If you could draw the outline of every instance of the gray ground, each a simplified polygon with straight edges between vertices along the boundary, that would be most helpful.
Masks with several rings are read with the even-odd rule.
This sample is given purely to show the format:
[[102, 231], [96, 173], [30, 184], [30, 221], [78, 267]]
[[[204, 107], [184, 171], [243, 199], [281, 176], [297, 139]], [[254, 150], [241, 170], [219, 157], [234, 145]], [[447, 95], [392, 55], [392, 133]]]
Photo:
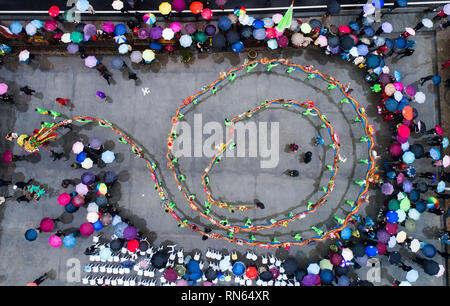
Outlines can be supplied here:
[[[182, 215], [192, 219], [199, 225], [208, 225], [191, 211], [176, 188], [166, 164], [166, 140], [170, 127], [170, 118], [182, 100], [217, 78], [219, 73], [243, 63], [246, 54], [222, 53], [198, 56], [187, 66], [177, 57], [160, 56], [152, 65], [137, 66], [126, 59], [126, 63], [137, 72], [141, 82], [137, 84], [127, 79], [125, 74], [111, 69], [111, 57], [98, 57], [114, 74], [115, 85], [108, 86], [95, 70], [86, 68], [79, 57], [39, 57], [30, 66], [9, 62], [1, 68], [0, 82], [7, 82], [16, 97], [17, 106], [2, 105], [2, 132], [28, 133], [39, 126], [41, 121], [51, 121], [34, 112], [35, 107], [60, 110], [55, 101], [55, 97], [67, 97], [73, 101], [73, 107], [60, 109], [65, 116], [88, 115], [109, 120], [130, 135], [148, 151], [161, 170], [164, 183]], [[48, 235], [42, 233], [34, 243], [27, 242], [23, 236], [26, 229], [37, 226], [42, 218], [63, 216], [64, 224], [58, 228], [75, 228], [84, 222], [86, 208], [81, 208], [76, 214], [68, 215], [57, 203], [56, 198], [63, 190], [59, 185], [63, 178], [79, 178], [84, 171], [69, 168], [76, 156], [70, 151], [73, 142], [97, 136], [106, 141], [105, 146], [116, 153], [117, 161], [101, 169], [94, 167], [93, 172], [101, 173], [109, 169], [119, 173], [119, 182], [114, 189], [112, 202], [121, 207], [122, 212], [156, 244], [174, 242], [186, 251], [211, 248], [237, 251], [243, 254], [250, 248], [258, 254], [272, 253], [282, 257], [293, 254], [304, 267], [308, 262], [320, 260], [327, 252], [328, 243], [320, 243], [313, 246], [293, 247], [290, 251], [240, 247], [218, 240], [202, 241], [198, 235], [178, 226], [162, 209], [143, 162], [130, 153], [129, 147], [116, 141], [118, 137], [107, 129], [92, 125], [78, 126], [71, 133], [65, 131], [50, 147], [57, 151], [65, 150], [68, 159], [52, 162], [45, 148], [30, 157], [30, 161], [2, 167], [2, 178], [16, 181], [33, 178], [47, 189], [47, 193], [40, 201], [27, 204], [10, 201], [1, 207], [0, 250], [0, 285], [21, 285], [32, 280], [43, 272], [53, 270], [54, 280], [46, 284], [71, 285], [66, 280], [68, 258], [79, 258], [83, 264], [88, 260], [82, 253], [91, 242], [90, 238], [79, 238], [74, 248], [52, 249], [47, 242]], [[331, 163], [332, 151], [312, 146], [311, 139], [318, 133], [320, 123], [313, 117], [302, 117], [291, 110], [268, 110], [253, 117], [252, 122], [280, 122], [279, 163], [275, 168], [260, 169], [260, 158], [225, 158], [211, 173], [211, 190], [220, 200], [247, 202], [260, 198], [266, 206], [266, 210], [243, 213], [214, 210], [219, 218], [227, 217], [231, 223], [243, 224], [247, 215], [256, 224], [304, 210], [308, 200], [315, 201], [329, 176], [326, 165]], [[340, 167], [334, 192], [326, 205], [300, 222], [295, 222], [287, 229], [278, 229], [255, 235], [264, 240], [292, 240], [292, 235], [298, 232], [305, 238], [314, 236], [313, 225], [325, 230], [335, 226], [334, 216], [342, 217], [349, 208], [343, 202], [356, 196], [358, 188], [352, 181], [361, 179], [365, 166], [357, 161], [367, 155], [367, 146], [357, 141], [363, 135], [359, 123], [351, 123], [356, 114], [349, 104], [340, 105], [341, 93], [327, 90], [327, 84], [318, 80], [306, 80], [306, 74], [296, 72], [287, 77], [283, 69], [276, 67], [269, 73], [260, 68], [219, 89], [216, 95], [204, 99], [184, 117], [192, 123], [194, 113], [203, 115], [203, 126], [208, 122], [218, 122], [254, 107], [266, 99], [313, 99], [341, 136], [342, 152], [348, 161]], [[376, 131], [377, 152], [380, 156], [391, 135], [376, 113], [376, 97], [362, 81], [362, 72], [339, 59], [327, 57], [315, 48], [264, 52], [258, 56], [291, 58], [294, 63], [313, 65], [322, 72], [333, 76], [344, 84], [351, 83], [353, 95], [367, 111]], [[435, 68], [435, 33], [423, 31], [415, 37], [417, 44], [415, 55], [391, 64], [404, 75], [404, 84], [417, 83], [420, 77], [433, 73]], [[211, 157], [180, 157], [180, 169], [185, 174], [190, 191], [203, 203], [200, 177]], [[425, 212], [418, 223], [416, 231], [407, 234], [441, 248], [433, 233], [442, 226], [439, 217]], [[432, 85], [420, 87], [428, 96], [425, 105], [414, 104], [428, 127], [437, 122], [436, 93]], [[391, 266], [382, 258], [381, 286], [391, 284], [394, 279], [405, 280], [405, 271]], [[363, 207], [360, 214], [373, 216], [384, 199], [372, 190], [371, 204]], [[407, 14], [395, 20], [395, 29], [416, 23], [421, 16]], [[416, 285], [444, 285], [444, 278], [431, 277], [422, 273]], [[30, 99], [19, 93], [19, 87], [27, 85], [39, 92]], [[308, 150], [313, 151], [313, 161], [307, 165], [298, 162], [298, 157]], [[300, 144], [300, 154], [287, 153], [284, 146], [292, 141]], [[301, 172], [300, 178], [288, 178], [282, 172], [294, 168]], [[94, 95], [98, 89], [107, 93], [107, 101], [101, 101]], [[12, 144], [1, 141], [2, 152]], [[365, 280], [366, 267], [357, 272]], [[144, 96], [142, 88], [148, 88], [151, 93]], [[19, 154], [21, 149], [16, 145], [13, 152]], [[416, 266], [406, 258], [405, 263]], [[13, 194], [12, 189], [3, 193]], [[105, 229], [106, 236], [112, 229]]]

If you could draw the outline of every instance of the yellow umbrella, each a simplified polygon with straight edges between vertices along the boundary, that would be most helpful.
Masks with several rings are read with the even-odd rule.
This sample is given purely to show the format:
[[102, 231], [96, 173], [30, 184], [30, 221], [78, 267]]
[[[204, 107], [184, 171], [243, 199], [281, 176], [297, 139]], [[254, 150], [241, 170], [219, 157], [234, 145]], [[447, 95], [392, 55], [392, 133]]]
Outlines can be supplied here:
[[25, 139], [29, 137], [29, 135], [25, 134], [20, 135], [17, 139], [17, 143], [21, 146], [25, 145], [24, 144]]
[[167, 15], [171, 12], [172, 8], [171, 4], [167, 2], [162, 2], [159, 6], [159, 12], [163, 15]]
[[142, 54], [142, 58], [147, 62], [151, 62], [155, 58], [155, 54], [152, 50], [148, 49], [144, 50]]

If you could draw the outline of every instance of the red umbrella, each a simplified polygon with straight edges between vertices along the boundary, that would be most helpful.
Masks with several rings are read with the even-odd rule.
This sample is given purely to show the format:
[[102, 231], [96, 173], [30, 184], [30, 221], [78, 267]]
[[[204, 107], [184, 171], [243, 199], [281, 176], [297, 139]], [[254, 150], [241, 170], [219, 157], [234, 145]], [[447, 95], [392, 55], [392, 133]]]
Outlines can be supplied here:
[[79, 207], [83, 206], [85, 202], [84, 198], [80, 195], [76, 195], [72, 200], [72, 202], [75, 207]]
[[165, 270], [163, 275], [165, 279], [169, 282], [175, 282], [177, 280], [178, 276], [178, 275], [175, 271], [171, 269], [166, 269], [168, 270]]
[[379, 255], [384, 255], [386, 252], [386, 245], [380, 242], [378, 242], [376, 246]]
[[57, 200], [59, 205], [64, 206], [68, 204], [69, 204], [69, 203], [71, 199], [70, 194], [66, 193], [62, 193], [58, 196]]
[[257, 271], [256, 267], [248, 267], [245, 272], [245, 275], [250, 279], [256, 279], [258, 275], [258, 271]]
[[40, 223], [40, 228], [42, 232], [51, 232], [53, 230], [54, 226], [54, 221], [50, 218], [46, 217], [48, 218], [43, 218]]
[[410, 130], [408, 126], [401, 124], [398, 128], [398, 135], [401, 137], [405, 138], [409, 137], [410, 133]]
[[396, 156], [400, 156], [402, 154], [402, 150], [401, 145], [397, 143], [394, 143], [390, 145], [389, 150], [391, 155], [395, 157]]
[[197, 14], [201, 13], [201, 12], [203, 9], [203, 4], [199, 1], [195, 1], [193, 2], [192, 2], [190, 6], [190, 10], [193, 14]]
[[345, 25], [341, 25], [341, 27], [340, 25], [338, 29], [339, 31], [340, 32], [346, 34], [347, 34], [351, 33], [351, 29], [347, 26]]
[[208, 20], [212, 18], [213, 14], [213, 13], [209, 8], [205, 8], [201, 11], [201, 15], [204, 19]]
[[11, 162], [12, 158], [12, 152], [9, 150], [8, 150], [4, 152], [3, 156], [3, 160], [6, 164], [7, 163]]
[[135, 239], [128, 241], [127, 245], [127, 249], [131, 252], [136, 252], [139, 248], [139, 242]]
[[386, 226], [386, 231], [391, 235], [395, 235], [398, 231], [398, 224], [396, 223], [387, 223]]
[[54, 5], [50, 7], [48, 13], [51, 17], [55, 17], [59, 15], [60, 11], [59, 7], [55, 5]]
[[275, 28], [267, 28], [266, 31], [266, 36], [271, 39], [276, 37], [277, 35]]
[[339, 266], [342, 262], [343, 258], [341, 254], [337, 253], [333, 253], [330, 257], [330, 262], [331, 262], [333, 266]]
[[90, 223], [86, 222], [87, 223], [83, 223], [80, 227], [80, 231], [81, 235], [85, 236], [89, 236], [93, 234], [95, 229], [94, 230], [94, 226]]

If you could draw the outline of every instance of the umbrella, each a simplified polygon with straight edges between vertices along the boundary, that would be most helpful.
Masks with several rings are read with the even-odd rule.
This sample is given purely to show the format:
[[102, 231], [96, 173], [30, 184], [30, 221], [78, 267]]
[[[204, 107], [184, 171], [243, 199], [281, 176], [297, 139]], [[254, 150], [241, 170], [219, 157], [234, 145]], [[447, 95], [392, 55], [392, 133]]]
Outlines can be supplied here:
[[27, 62], [28, 58], [29, 60], [30, 52], [27, 50], [22, 50], [19, 54], [19, 62]]
[[176, 282], [176, 286], [189, 286], [189, 284], [187, 280], [183, 279], [177, 279]]
[[118, 215], [116, 215], [113, 217], [112, 224], [114, 226], [122, 222], [122, 218]]
[[152, 42], [151, 44], [150, 42], [150, 48], [154, 50], [160, 50], [162, 49], [162, 45], [160, 43], [156, 42]]
[[107, 200], [106, 196], [100, 194], [96, 196], [95, 203], [100, 207], [104, 206], [106, 205], [108, 200]]
[[171, 40], [174, 36], [174, 31], [170, 28], [166, 28], [162, 31], [162, 35], [163, 39], [167, 40]]
[[416, 173], [416, 169], [412, 166], [410, 166], [406, 169], [405, 173], [406, 171], [407, 176], [411, 178], [414, 177], [415, 177]]
[[112, 2], [112, 6], [114, 10], [120, 10], [122, 9], [124, 5], [122, 1], [120, 0], [115, 0]]
[[378, 241], [385, 244], [389, 242], [390, 236], [386, 229], [379, 229], [377, 232], [377, 237]]
[[[271, 272], [273, 276], [273, 278], [277, 278], [280, 274], [279, 270], [275, 267], [273, 267], [269, 269], [269, 272]], [[295, 270], [293, 273], [296, 274], [298, 270]], [[305, 276], [307, 272], [305, 270]], [[287, 275], [292, 275], [292, 273], [290, 274]]]
[[136, 50], [131, 52], [130, 57], [131, 61], [135, 63], [140, 63], [142, 60], [142, 53], [139, 51]]
[[114, 225], [114, 234], [119, 238], [124, 238], [124, 233], [125, 229], [129, 226], [127, 223], [123, 222], [119, 222], [118, 224]]
[[215, 35], [216, 31], [216, 27], [214, 25], [210, 24], [206, 26], [204, 30], [205, 32], [208, 36], [212, 36]]
[[350, 228], [344, 228], [340, 233], [342, 239], [347, 240], [351, 238], [352, 232]]
[[79, 51], [79, 47], [78, 44], [72, 43], [71, 43], [67, 46], [67, 50], [69, 54], [74, 54], [78, 52]]
[[44, 28], [48, 31], [53, 31], [57, 29], [58, 25], [55, 20], [51, 19], [52, 20], [47, 20], [44, 24]]
[[337, 253], [332, 253], [332, 255], [330, 257], [330, 262], [331, 262], [333, 266], [339, 266], [342, 262], [343, 258], [341, 254]]
[[[411, 181], [405, 180], [402, 184], [403, 191], [407, 193], [409, 193], [413, 190], [413, 186]], [[409, 200], [408, 203], [409, 205]]]
[[376, 256], [377, 254], [378, 256], [378, 250], [375, 246], [369, 245], [371, 246], [367, 246], [365, 250], [367, 255], [367, 256], [372, 257]]
[[416, 92], [414, 96], [414, 99], [417, 103], [422, 104], [425, 102], [426, 98], [425, 94], [423, 92], [419, 91], [420, 92]]
[[442, 166], [445, 168], [449, 166], [450, 164], [450, 156], [446, 155], [445, 155], [442, 160]]
[[437, 188], [437, 192], [440, 193], [445, 192], [445, 182], [443, 181], [439, 181], [439, 182], [436, 187]]
[[103, 151], [101, 159], [106, 163], [109, 164], [107, 163], [112, 163], [114, 161], [115, 157], [114, 153], [111, 151], [108, 150], [104, 152]]
[[[328, 40], [326, 36], [321, 35], [319, 36], [318, 37], [316, 41], [317, 43], [320, 47], [326, 47], [328, 44]], [[296, 34], [299, 34], [299, 36], [301, 35], [302, 37], [304, 36], [300, 34], [301, 33], [295, 33], [293, 36]], [[294, 45], [294, 40], [292, 36], [292, 41]], [[300, 45], [298, 42], [296, 45]]]
[[212, 45], [216, 48], [220, 49], [224, 47], [225, 47], [226, 40], [224, 35], [221, 33], [217, 33], [212, 39]]
[[218, 272], [213, 269], [214, 268], [209, 267], [205, 272], [205, 277], [206, 277], [208, 281], [212, 281], [218, 277]]
[[327, 2], [327, 12], [332, 15], [338, 14], [341, 8], [340, 7], [340, 3], [338, 1], [334, 0], [331, 0]]
[[391, 252], [388, 257], [390, 263], [393, 264], [399, 264], [401, 261], [401, 256], [399, 252], [395, 251], [393, 252]]
[[51, 246], [55, 248], [56, 248], [60, 247], [62, 243], [62, 239], [58, 236], [57, 235], [53, 235], [49, 237], [49, 242], [50, 246]]
[[411, 283], [411, 282], [415, 282], [418, 278], [419, 276], [418, 271], [417, 271], [413, 269], [413, 270], [408, 271], [406, 275], [406, 280]]
[[367, 264], [369, 257], [365, 254], [364, 256], [360, 257], [356, 257], [355, 259], [356, 263], [362, 267], [367, 265]]
[[80, 183], [76, 185], [76, 192], [81, 195], [85, 195], [87, 194], [89, 190], [88, 186], [82, 183]]
[[68, 204], [64, 206], [65, 211], [69, 213], [73, 213], [77, 211], [79, 208], [74, 205], [72, 205], [74, 204], [70, 202], [69, 204], [68, 202]]
[[84, 236], [90, 236], [94, 231], [94, 227], [91, 223], [85, 222], [87, 223], [83, 223], [80, 227], [80, 234]]
[[155, 54], [152, 50], [148, 49], [144, 50], [142, 54], [142, 59], [143, 57], [144, 61], [148, 63], [154, 60], [155, 56]]
[[350, 286], [350, 279], [345, 275], [341, 275], [338, 279], [337, 283], [339, 287], [340, 286]]
[[319, 274], [320, 270], [320, 266], [316, 263], [312, 263], [310, 264], [309, 264], [307, 268], [307, 272], [310, 274]]
[[410, 246], [411, 250], [411, 251], [415, 253], [419, 251], [421, 247], [420, 246], [420, 241], [417, 239], [413, 239], [411, 242]]
[[419, 144], [414, 144], [410, 146], [410, 150], [414, 155], [416, 159], [423, 157], [425, 152], [423, 146]]
[[402, 150], [401, 145], [397, 143], [394, 143], [390, 145], [389, 150], [391, 155], [395, 157], [398, 156], [400, 156], [402, 154]]
[[10, 28], [11, 32], [14, 34], [19, 34], [21, 31], [22, 33], [23, 27], [21, 23], [16, 21], [16, 22], [11, 23]]
[[319, 284], [320, 282], [320, 278], [318, 275], [314, 274], [308, 274], [302, 279], [301, 284], [303, 286], [315, 286]]
[[341, 254], [344, 259], [348, 261], [352, 259], [353, 257], [353, 252], [352, 250], [348, 248], [345, 248], [343, 249]]
[[443, 137], [442, 144], [443, 148], [446, 149], [449, 145], [449, 141], [448, 137]]
[[377, 251], [378, 249], [378, 254], [381, 255], [385, 255], [387, 250], [386, 249], [386, 244], [379, 242], [376, 245]]
[[241, 262], [236, 262], [233, 266], [232, 271], [234, 275], [239, 276], [243, 275], [245, 272], [245, 265]]
[[78, 43], [82, 42], [84, 37], [82, 33], [77, 31], [73, 31], [70, 35], [70, 40], [74, 43]]
[[95, 175], [91, 172], [84, 172], [81, 177], [81, 183], [82, 183], [89, 186], [90, 185], [92, 185], [95, 181]]
[[99, 218], [99, 214], [96, 212], [95, 212], [92, 211], [87, 213], [86, 219], [88, 222], [93, 224], [93, 223], [97, 222]]
[[190, 273], [201, 272], [199, 262], [195, 260], [190, 260], [188, 264], [187, 263], [187, 268]]
[[220, 17], [218, 21], [218, 25], [219, 29], [224, 30], [222, 31], [227, 31], [231, 26], [231, 20], [227, 17]]
[[185, 275], [186, 271], [186, 269], [184, 265], [176, 265], [174, 268], [174, 270], [177, 274], [178, 276], [183, 277]]
[[164, 278], [169, 282], [175, 282], [177, 280], [178, 276], [177, 272], [172, 269], [166, 269], [163, 274]]
[[255, 39], [260, 40], [264, 40], [266, 36], [265, 29], [261, 28], [259, 29], [257, 29], [253, 30], [253, 35]]
[[112, 184], [116, 182], [118, 178], [117, 174], [115, 172], [111, 171], [106, 171], [103, 177], [103, 181], [104, 180], [106, 184]]
[[410, 164], [413, 163], [415, 159], [415, 155], [410, 151], [407, 151], [403, 154], [402, 159], [406, 164]]
[[89, 56], [85, 58], [85, 66], [89, 68], [92, 68], [96, 66], [97, 64], [97, 58], [94, 56]]
[[84, 26], [83, 31], [85, 38], [89, 39], [91, 37], [97, 34], [97, 29], [95, 25], [91, 24], [86, 24], [88, 25]]
[[88, 158], [86, 158], [81, 164], [82, 168], [87, 169], [88, 169], [92, 168], [93, 164], [93, 163], [92, 159]]
[[106, 184], [102, 183], [100, 183], [96, 186], [96, 190], [98, 191], [98, 194], [105, 195], [107, 192], [107, 188]]
[[322, 259], [319, 263], [319, 265], [321, 270], [327, 270], [325, 269], [332, 270], [333, 268], [333, 266], [330, 260], [328, 259]]
[[388, 223], [397, 223], [398, 221], [398, 213], [395, 211], [388, 211], [386, 214], [386, 219]]
[[278, 36], [277, 41], [278, 45], [282, 48], [283, 48], [287, 47], [289, 43], [289, 39], [285, 36], [283, 35], [279, 37]]
[[92, 202], [93, 203], [89, 203], [87, 208], [87, 212], [94, 212], [98, 213], [99, 211], [99, 207], [96, 203]]
[[123, 232], [123, 238], [128, 239], [126, 240], [131, 240], [135, 238], [137, 236], [138, 232], [137, 228], [133, 226], [129, 226], [125, 228]]
[[0, 95], [2, 95], [6, 93], [8, 89], [8, 88], [7, 84], [3, 83], [0, 83]]
[[59, 205], [64, 206], [68, 204], [69, 204], [69, 203], [71, 199], [70, 194], [66, 193], [62, 193], [58, 196], [57, 200]]
[[259, 276], [262, 281], [266, 281], [267, 282], [274, 279], [273, 274], [269, 271], [265, 271], [263, 272], [259, 275]]
[[398, 216], [398, 221], [396, 222], [401, 223], [406, 219], [406, 215], [405, 211], [404, 211], [400, 209], [396, 211], [396, 212]]
[[25, 29], [27, 34], [27, 35], [32, 36], [36, 34], [37, 30], [37, 29], [32, 23], [28, 23], [30, 24], [27, 24]]
[[391, 199], [388, 204], [388, 209], [392, 211], [396, 211], [396, 210], [400, 209], [400, 204], [398, 200], [396, 199]]
[[133, 253], [137, 251], [139, 248], [139, 243], [136, 239], [132, 239], [127, 242], [127, 247], [128, 251]]
[[89, 144], [88, 143], [89, 148], [96, 150], [100, 149], [101, 145], [102, 145], [102, 141], [98, 137], [94, 137], [90, 139]]
[[100, 218], [100, 221], [103, 226], [106, 226], [111, 224], [112, 222], [113, 217], [112, 216], [110, 213], [103, 213]]
[[322, 270], [319, 275], [320, 277], [321, 282], [326, 285], [331, 284], [334, 279], [334, 275], [332, 271], [327, 269], [326, 270]]
[[289, 257], [282, 263], [282, 267], [284, 268], [286, 274], [293, 274], [297, 269], [297, 262], [295, 258], [293, 257]]
[[127, 28], [126, 25], [122, 24], [117, 24], [115, 27], [114, 32], [115, 36], [119, 36], [123, 35], [127, 32]]
[[240, 41], [237, 42], [232, 45], [232, 50], [236, 53], [238, 53], [242, 51], [244, 47], [244, 44]]
[[422, 248], [422, 251], [423, 255], [429, 258], [433, 258], [436, 254], [436, 249], [433, 245], [429, 244], [425, 244]]
[[150, 13], [147, 13], [143, 15], [143, 21], [147, 24], [154, 24], [156, 22], [156, 18], [154, 14]]
[[189, 35], [185, 34], [181, 36], [179, 40], [181, 46], [185, 48], [190, 47], [192, 44], [192, 37]]
[[269, 39], [267, 42], [268, 47], [273, 50], [278, 48], [278, 44], [276, 39]]
[[36, 239], [38, 235], [37, 231], [34, 229], [28, 229], [25, 233], [25, 239], [28, 241], [32, 241], [36, 240]]
[[434, 276], [434, 275], [438, 274], [440, 269], [438, 263], [433, 260], [425, 260], [424, 265], [423, 263], [422, 267], [424, 270], [424, 272], [430, 275]]
[[118, 70], [122, 68], [124, 64], [124, 62], [122, 58], [118, 57], [113, 57], [111, 61], [112, 67], [114, 69]]
[[196, 25], [191, 23], [187, 23], [189, 24], [185, 24], [184, 29], [185, 33], [190, 35], [194, 34], [197, 30]]
[[64, 237], [62, 242], [64, 246], [68, 248], [72, 248], [76, 243], [76, 239], [74, 235], [72, 234], [71, 234]]
[[[194, 36], [194, 39], [199, 42], [202, 43], [206, 41], [208, 37], [207, 36], [205, 32], [197, 31]], [[230, 37], [229, 43], [233, 43], [239, 40], [239, 36], [238, 36], [237, 32], [232, 31], [226, 34], [228, 39], [228, 35], [230, 34]], [[237, 35], [237, 39], [238, 40], [234, 40], [236, 39], [236, 35], [235, 37], [233, 34], [235, 34]], [[231, 34], [229, 33], [234, 33], [232, 34]]]
[[396, 240], [398, 243], [402, 243], [406, 240], [407, 236], [407, 233], [405, 231], [402, 231], [398, 232], [396, 236]]
[[54, 226], [55, 225], [53, 220], [52, 219], [47, 217], [48, 218], [43, 218], [40, 223], [40, 230], [43, 232], [51, 232], [53, 230]]
[[393, 193], [394, 189], [392, 185], [393, 184], [387, 183], [383, 183], [381, 187], [381, 190], [383, 194], [387, 195], [391, 195]]
[[86, 158], [87, 156], [85, 152], [79, 152], [81, 153], [77, 154], [76, 160], [78, 163], [82, 163]]
[[433, 160], [439, 160], [440, 156], [440, 151], [436, 148], [431, 148], [429, 152], [430, 156]]
[[72, 147], [72, 152], [76, 154], [78, 154], [82, 152], [84, 148], [84, 147], [83, 143], [82, 143], [78, 141], [74, 143]]
[[123, 240], [119, 239], [115, 239], [111, 241], [109, 245], [112, 250], [115, 251], [121, 250], [121, 249], [123, 245]]

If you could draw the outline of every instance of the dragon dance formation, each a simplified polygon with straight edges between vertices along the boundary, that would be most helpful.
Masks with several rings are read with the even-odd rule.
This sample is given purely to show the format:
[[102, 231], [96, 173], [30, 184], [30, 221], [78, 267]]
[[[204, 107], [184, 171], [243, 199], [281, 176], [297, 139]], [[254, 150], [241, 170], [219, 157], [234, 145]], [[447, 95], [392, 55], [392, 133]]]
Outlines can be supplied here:
[[[198, 225], [189, 220], [182, 218], [178, 212], [178, 205], [170, 200], [167, 192], [162, 185], [159, 172], [156, 165], [142, 147], [136, 144], [131, 137], [106, 120], [87, 116], [79, 116], [61, 121], [50, 127], [43, 127], [23, 142], [23, 148], [28, 152], [36, 152], [48, 142], [57, 138], [57, 131], [60, 127], [77, 122], [84, 123], [90, 123], [97, 122], [100, 126], [109, 128], [120, 136], [121, 141], [130, 145], [132, 150], [137, 156], [145, 161], [155, 189], [159, 194], [163, 208], [178, 222], [178, 227], [185, 227], [204, 236], [215, 239], [221, 239], [240, 245], [244, 244], [266, 248], [275, 248], [282, 247], [287, 249], [291, 246], [297, 246], [337, 237], [357, 213], [363, 203], [369, 203], [368, 192], [370, 184], [377, 181], [379, 177], [376, 173], [374, 145], [374, 127], [369, 122], [364, 108], [349, 94], [348, 87], [329, 75], [323, 74], [312, 66], [307, 66], [291, 63], [289, 59], [271, 59], [263, 58], [229, 70], [220, 74], [219, 78], [193, 95], [183, 100], [183, 104], [178, 107], [170, 123], [171, 127], [167, 141], [167, 166], [172, 171], [175, 182], [190, 208], [219, 229], [221, 233], [212, 231], [206, 232], [200, 229]], [[284, 69], [287, 76], [293, 73], [300, 72], [307, 74], [307, 80], [316, 78], [328, 83], [328, 90], [339, 90], [345, 97], [339, 102], [344, 107], [353, 108], [357, 115], [355, 120], [361, 125], [364, 135], [358, 141], [367, 143], [367, 157], [365, 161], [367, 168], [362, 178], [354, 183], [359, 185], [360, 189], [354, 201], [346, 201], [352, 208], [343, 218], [335, 216], [338, 224], [333, 228], [325, 232], [314, 226], [312, 228], [318, 236], [303, 239], [298, 233], [292, 241], [279, 241], [275, 238], [269, 241], [258, 241], [252, 233], [276, 227], [288, 227], [289, 223], [295, 220], [300, 220], [313, 213], [321, 206], [327, 204], [327, 199], [333, 190], [338, 169], [340, 146], [340, 138], [331, 124], [313, 101], [299, 102], [300, 101], [277, 99], [263, 102], [254, 109], [225, 120], [224, 124], [228, 127], [230, 137], [226, 142], [216, 147], [216, 152], [202, 176], [202, 186], [207, 199], [203, 205], [199, 203], [194, 194], [190, 194], [187, 190], [185, 177], [179, 170], [178, 161], [173, 152], [174, 146], [177, 136], [176, 129], [178, 123], [184, 119], [184, 111], [190, 107], [195, 107], [201, 97], [208, 94], [214, 95], [220, 85], [232, 84], [238, 77], [252, 72], [258, 66], [265, 66], [265, 71], [269, 73], [274, 69]], [[300, 111], [303, 116], [309, 115], [318, 118], [322, 123], [321, 127], [326, 129], [332, 142], [328, 146], [334, 150], [333, 164], [327, 166], [331, 174], [327, 186], [322, 187], [323, 193], [316, 203], [308, 202], [307, 209], [302, 212], [296, 213], [291, 212], [287, 217], [261, 224], [252, 224], [250, 218], [240, 224], [229, 224], [228, 220], [219, 220], [210, 215], [212, 205], [232, 211], [237, 210], [261, 209], [253, 203], [248, 205], [239, 205], [216, 200], [208, 186], [210, 181], [208, 174], [221, 160], [226, 149], [233, 150], [236, 146], [232, 140], [235, 122], [248, 119], [260, 112], [270, 108], [274, 105], [284, 108], [293, 107]], [[242, 237], [241, 232], [246, 233], [246, 238]]]

